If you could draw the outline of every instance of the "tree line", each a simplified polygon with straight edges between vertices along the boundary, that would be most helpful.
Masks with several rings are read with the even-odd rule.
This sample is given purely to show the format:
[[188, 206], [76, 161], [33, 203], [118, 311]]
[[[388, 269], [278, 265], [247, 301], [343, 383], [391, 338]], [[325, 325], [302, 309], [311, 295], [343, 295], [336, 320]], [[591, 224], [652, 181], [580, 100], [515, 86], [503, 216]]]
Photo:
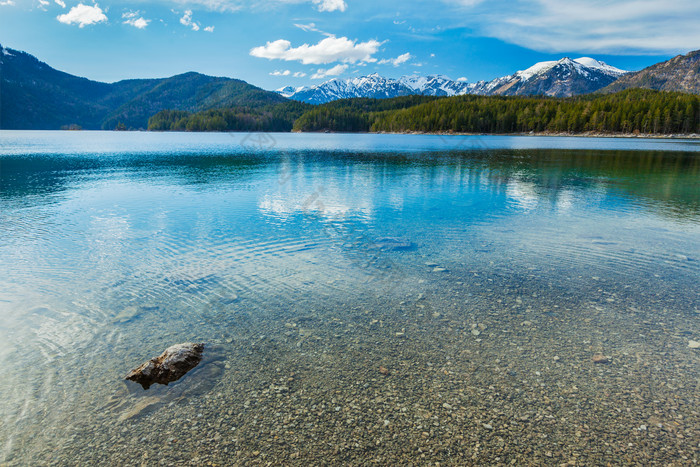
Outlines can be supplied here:
[[149, 129], [161, 131], [222, 131], [385, 132], [527, 133], [531, 132], [627, 134], [679, 134], [700, 133], [700, 96], [688, 94], [641, 89], [631, 89], [614, 94], [602, 95], [597, 94], [565, 98], [554, 98], [538, 96], [463, 96], [447, 97], [407, 96], [390, 99], [347, 99], [316, 106], [291, 101], [259, 109], [235, 108], [193, 113], [174, 111], [161, 112], [149, 120]]
[[259, 108], [239, 107], [193, 112], [173, 110], [166, 110], [159, 112], [148, 120], [148, 131], [179, 131], [202, 132], [251, 132], [255, 131], [270, 132], [288, 132], [292, 130], [294, 121], [300, 117], [311, 105], [293, 101], [289, 101], [284, 103], [266, 106]]
[[589, 95], [570, 98], [483, 96], [461, 96], [438, 99], [402, 109], [358, 112], [350, 106], [321, 106], [305, 113], [295, 123], [294, 129], [298, 131], [348, 131], [348, 124], [357, 131], [388, 132], [448, 132], [471, 133], [516, 133], [533, 132], [582, 133], [586, 132], [605, 133], [634, 133], [645, 134], [700, 133], [700, 97], [696, 95], [637, 89], [633, 89], [610, 95]]

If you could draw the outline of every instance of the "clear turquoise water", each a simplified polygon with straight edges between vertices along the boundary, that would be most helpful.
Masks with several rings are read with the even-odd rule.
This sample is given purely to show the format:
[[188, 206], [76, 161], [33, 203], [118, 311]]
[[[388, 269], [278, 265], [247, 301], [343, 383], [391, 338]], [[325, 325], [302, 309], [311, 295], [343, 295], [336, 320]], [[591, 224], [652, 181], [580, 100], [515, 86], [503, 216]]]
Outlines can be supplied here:
[[[177, 434], [151, 426], [186, 419], [185, 407], [195, 407], [210, 426], [237, 425], [236, 441], [215, 443], [209, 454], [234, 463], [268, 455], [271, 462], [315, 460], [309, 453], [293, 457], [245, 421], [269, 412], [250, 409], [250, 399], [280, 374], [295, 374], [293, 393], [310, 393], [312, 407], [328, 390], [344, 392], [356, 379], [379, 383], [365, 368], [407, 365], [418, 378], [447, 352], [460, 365], [498, 366], [536, 378], [551, 370], [551, 381], [567, 381], [588, 394], [641, 386], [655, 389], [640, 398], [650, 409], [629, 420], [614, 416], [601, 420], [579, 412], [580, 425], [599, 425], [626, 433], [617, 444], [637, 443], [627, 437], [651, 434], [657, 417], [662, 425], [681, 420], [672, 433], [675, 452], [661, 459], [654, 443], [670, 443], [660, 435], [644, 439], [652, 461], [680, 463], [698, 458], [698, 355], [687, 343], [700, 339], [700, 142], [688, 140], [360, 135], [259, 135], [68, 132], [0, 132], [0, 463], [18, 464], [120, 462], [141, 460], [150, 443], [165, 443]], [[174, 343], [200, 340], [215, 345], [219, 360], [170, 387], [139, 394], [120, 380], [126, 372]], [[485, 453], [469, 462], [537, 461], [554, 445], [530, 452]], [[519, 385], [498, 379], [493, 369], [469, 385], [475, 391], [491, 387], [517, 395]], [[196, 463], [198, 435], [192, 433], [168, 461]], [[401, 397], [432, 405], [435, 394], [416, 391], [406, 380], [391, 387]], [[355, 419], [342, 427], [320, 424], [317, 429], [345, 439], [364, 424]], [[415, 440], [406, 426], [407, 439], [390, 441], [388, 454], [416, 445], [427, 428], [416, 428]], [[157, 409], [132, 417], [123, 415], [152, 393], [159, 397]], [[460, 464], [466, 454], [455, 447], [450, 455], [433, 453], [425, 460]], [[385, 236], [414, 244], [404, 252], [381, 247]], [[612, 461], [624, 454], [603, 447], [591, 463]], [[598, 351], [613, 357], [610, 365], [592, 365], [589, 358]], [[446, 369], [443, 393], [460, 392]], [[306, 445], [327, 456], [328, 443], [307, 441]], [[592, 382], [601, 370], [615, 375], [606, 383]], [[658, 396], [671, 387], [682, 403]], [[375, 454], [357, 454], [346, 462], [370, 461]], [[576, 437], [561, 426], [553, 427], [563, 440]], [[644, 459], [642, 451], [626, 448], [631, 460]], [[122, 435], [132, 429], [152, 437]], [[225, 422], [224, 408], [237, 408]], [[227, 449], [245, 438], [248, 446]], [[494, 418], [474, 421], [478, 429]], [[376, 408], [356, 402], [363, 412]], [[285, 407], [298, 409], [296, 398]], [[619, 404], [634, 404], [620, 395]], [[512, 444], [528, 445], [525, 437]]]

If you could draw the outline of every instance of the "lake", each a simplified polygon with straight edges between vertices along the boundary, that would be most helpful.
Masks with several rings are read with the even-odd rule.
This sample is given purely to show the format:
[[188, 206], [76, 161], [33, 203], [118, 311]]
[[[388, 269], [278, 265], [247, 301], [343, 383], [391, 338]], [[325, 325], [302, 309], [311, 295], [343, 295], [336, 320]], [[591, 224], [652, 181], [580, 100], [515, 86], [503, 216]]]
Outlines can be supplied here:
[[[384, 465], [603, 465], [607, 464], [686, 465], [700, 461], [700, 348], [700, 235], [700, 140], [539, 137], [300, 134], [215, 134], [0, 131], [0, 465], [252, 464], [259, 465], [377, 464]], [[176, 383], [145, 389], [123, 380], [126, 373], [176, 343], [205, 342], [205, 359]]]

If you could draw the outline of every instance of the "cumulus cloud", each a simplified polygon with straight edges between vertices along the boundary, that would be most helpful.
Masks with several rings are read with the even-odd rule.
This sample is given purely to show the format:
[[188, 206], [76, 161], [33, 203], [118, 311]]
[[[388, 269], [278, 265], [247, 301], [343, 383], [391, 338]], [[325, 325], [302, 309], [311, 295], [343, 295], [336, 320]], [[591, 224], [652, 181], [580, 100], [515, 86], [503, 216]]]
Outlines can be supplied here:
[[97, 4], [90, 6], [81, 3], [71, 9], [68, 13], [58, 16], [57, 18], [59, 22], [70, 25], [76, 24], [81, 28], [90, 25], [108, 21], [108, 18]]
[[386, 64], [390, 64], [396, 67], [400, 66], [401, 64], [405, 63], [413, 57], [410, 53], [405, 53], [393, 59], [382, 59], [377, 63], [381, 65]]
[[304, 72], [295, 72], [293, 75], [293, 77], [297, 78], [301, 78], [306, 76], [308, 75]]
[[468, 82], [468, 81], [467, 77], [461, 77], [457, 79], [457, 82]]
[[478, 24], [468, 24], [483, 34], [533, 49], [548, 52], [568, 52], [621, 54], [626, 53], [676, 53], [696, 49], [700, 43], [700, 30], [697, 20], [700, 16], [700, 3], [696, 0], [675, 0], [671, 2], [659, 0], [493, 0], [482, 5], [473, 0], [444, 0], [450, 3], [469, 9], [472, 14], [463, 14], [464, 18], [478, 18]]
[[199, 31], [200, 27], [199, 23], [195, 22], [192, 17], [193, 15], [193, 11], [191, 10], [186, 10], [182, 18], [180, 18], [180, 23], [185, 26], [190, 28], [194, 31]]
[[62, 0], [55, 0], [55, 3], [61, 7], [64, 8], [66, 8], [66, 5], [64, 1]]
[[292, 71], [288, 70], [279, 71], [281, 70], [276, 70], [270, 73], [271, 76], [288, 76], [292, 73], [290, 72]]
[[326, 78], [330, 76], [337, 76], [342, 74], [348, 69], [349, 65], [341, 64], [343, 65], [337, 65], [329, 69], [318, 69], [316, 73], [311, 76], [311, 79], [322, 79]]
[[317, 7], [318, 11], [325, 12], [329, 12], [338, 11], [343, 12], [347, 9], [347, 5], [344, 0], [313, 0], [313, 2]]
[[0, 1], [0, 6], [14, 6], [15, 4], [13, 0], [3, 0], [5, 1]]
[[283, 39], [265, 43], [266, 45], [251, 49], [250, 55], [271, 60], [275, 59], [287, 61], [298, 61], [304, 64], [327, 64], [335, 62], [351, 63], [364, 62], [377, 62], [373, 56], [378, 50], [382, 43], [375, 40], [371, 40], [364, 42], [359, 42], [343, 37], [330, 36], [313, 45], [305, 44], [298, 47], [292, 47], [291, 42]]
[[[201, 30], [201, 26], [199, 22], [194, 21], [193, 16], [193, 10], [186, 10], [183, 15], [179, 20], [181, 24], [191, 29], [196, 32]], [[212, 33], [214, 32], [215, 28], [214, 26], [208, 26], [203, 28], [203, 31], [207, 32]], [[174, 13], [178, 14], [179, 13], [173, 10], [173, 14]]]
[[122, 15], [123, 23], [134, 27], [138, 29], [144, 29], [148, 26], [151, 21], [144, 18], [140, 16], [140, 12], [134, 12], [130, 11], [125, 13]]

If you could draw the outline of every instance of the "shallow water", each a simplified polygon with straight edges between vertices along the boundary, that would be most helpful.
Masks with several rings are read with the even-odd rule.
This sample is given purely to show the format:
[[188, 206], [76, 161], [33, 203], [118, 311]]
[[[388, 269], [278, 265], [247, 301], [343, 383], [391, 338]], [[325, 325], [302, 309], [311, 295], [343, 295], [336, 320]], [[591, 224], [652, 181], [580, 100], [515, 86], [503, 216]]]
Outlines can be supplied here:
[[[700, 340], [700, 145], [697, 141], [589, 138], [396, 136], [388, 135], [258, 135], [0, 131], [0, 464], [281, 464], [553, 464], [588, 465], [631, 463], [687, 466], [700, 458], [700, 349], [691, 349], [688, 342]], [[124, 374], [174, 343], [206, 341], [210, 352], [204, 363], [177, 383], [144, 391], [123, 384]], [[609, 364], [592, 363], [594, 354], [607, 355]]]

